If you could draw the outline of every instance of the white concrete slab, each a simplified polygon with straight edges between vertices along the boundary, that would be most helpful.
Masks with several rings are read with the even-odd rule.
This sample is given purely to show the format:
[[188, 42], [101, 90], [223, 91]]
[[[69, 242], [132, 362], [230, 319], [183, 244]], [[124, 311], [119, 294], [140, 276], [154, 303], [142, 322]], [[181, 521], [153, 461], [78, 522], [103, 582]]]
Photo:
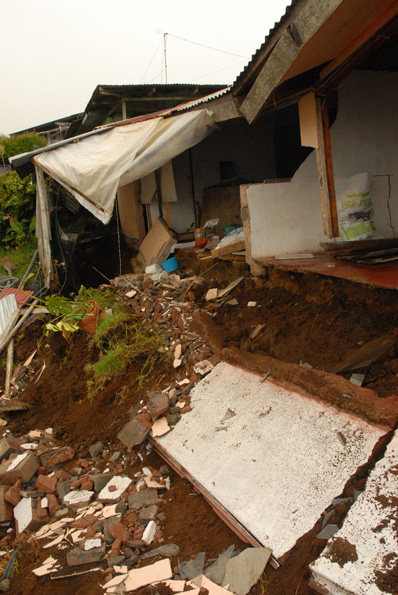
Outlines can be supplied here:
[[[325, 404], [268, 381], [262, 382], [262, 377], [221, 362], [191, 391], [191, 411], [182, 418], [172, 432], [157, 439], [160, 445], [186, 469], [195, 479], [251, 532], [261, 544], [272, 549], [275, 556], [280, 557], [291, 549], [299, 538], [311, 529], [327, 506], [342, 492], [347, 481], [369, 457], [383, 430]], [[237, 415], [227, 418], [228, 409]], [[346, 439], [343, 446], [341, 435]]]
[[[377, 595], [396, 594], [398, 587], [398, 463], [398, 432], [396, 432], [387, 449], [384, 457], [378, 462], [368, 478], [365, 490], [359, 497], [348, 513], [342, 528], [328, 543], [324, 551], [311, 567], [314, 578], [334, 594], [343, 595]], [[351, 553], [352, 561], [341, 561], [341, 552], [345, 549]]]

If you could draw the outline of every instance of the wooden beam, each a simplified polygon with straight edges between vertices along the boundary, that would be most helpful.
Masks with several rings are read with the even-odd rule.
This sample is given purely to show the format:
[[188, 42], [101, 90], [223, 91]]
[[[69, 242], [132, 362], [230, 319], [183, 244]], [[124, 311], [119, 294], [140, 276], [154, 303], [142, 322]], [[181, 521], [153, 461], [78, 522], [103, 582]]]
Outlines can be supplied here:
[[364, 31], [338, 56], [323, 69], [320, 74], [321, 79], [325, 79], [327, 77], [348, 59], [359, 49], [373, 37], [377, 32], [394, 18], [398, 16], [398, 4], [395, 0], [390, 7], [383, 13]]
[[339, 231], [334, 178], [330, 135], [328, 111], [327, 101], [326, 97], [316, 97], [316, 109], [318, 140], [318, 147], [316, 151], [317, 165], [322, 207], [324, 233], [330, 238], [339, 237]]

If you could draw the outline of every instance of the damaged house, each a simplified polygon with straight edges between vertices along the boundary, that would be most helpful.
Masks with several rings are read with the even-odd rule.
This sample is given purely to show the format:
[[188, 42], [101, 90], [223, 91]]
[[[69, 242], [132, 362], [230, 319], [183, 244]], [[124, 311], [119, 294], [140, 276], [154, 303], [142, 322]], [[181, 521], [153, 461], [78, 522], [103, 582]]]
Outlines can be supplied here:
[[[232, 87], [163, 111], [110, 123], [52, 146], [10, 159], [18, 171], [36, 167], [39, 251], [48, 287], [51, 280], [50, 220], [44, 174], [56, 180], [78, 202], [104, 223], [109, 222], [117, 200], [122, 232], [130, 245], [143, 247], [158, 224], [180, 234], [202, 226], [207, 219], [218, 218], [216, 233], [231, 225], [243, 225], [243, 243], [238, 254], [220, 256], [247, 260], [253, 274], [260, 277], [267, 266], [314, 273], [397, 290], [398, 218], [396, 149], [398, 142], [395, 103], [398, 80], [398, 4], [391, 0], [294, 0]], [[269, 549], [270, 563], [276, 571], [296, 545], [320, 524], [326, 549], [311, 562], [309, 588], [321, 594], [356, 595], [397, 593], [397, 442], [398, 398], [395, 393], [382, 400], [359, 382], [335, 375], [338, 371], [355, 369], [345, 362], [333, 372], [282, 362], [270, 356], [242, 355], [240, 348], [219, 348], [219, 359], [190, 390], [190, 406], [173, 431], [149, 437], [152, 445], [178, 473], [189, 480], [240, 538], [254, 547]], [[340, 498], [351, 479], [365, 467], [370, 470], [363, 493]], [[130, 439], [138, 424], [136, 416], [119, 433], [119, 439], [129, 448], [139, 444]], [[356, 354], [363, 365], [385, 349], [379, 341]], [[328, 518], [342, 502], [350, 509], [342, 526], [328, 524]], [[135, 294], [137, 312], [145, 308], [143, 296]], [[202, 312], [213, 322], [218, 310]], [[246, 308], [256, 308], [256, 302], [249, 301]], [[140, 430], [148, 436], [149, 427]]]

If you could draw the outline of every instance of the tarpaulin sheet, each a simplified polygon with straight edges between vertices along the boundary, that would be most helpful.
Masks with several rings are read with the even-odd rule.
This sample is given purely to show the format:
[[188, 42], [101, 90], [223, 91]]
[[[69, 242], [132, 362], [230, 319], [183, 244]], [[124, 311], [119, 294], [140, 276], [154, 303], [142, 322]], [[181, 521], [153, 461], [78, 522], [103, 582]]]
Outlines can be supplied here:
[[68, 189], [80, 203], [105, 224], [111, 219], [117, 188], [146, 176], [192, 146], [196, 145], [215, 129], [216, 125], [209, 110], [202, 110], [183, 114], [169, 118], [158, 117], [153, 119], [111, 128], [103, 133], [87, 137], [34, 157], [34, 162], [41, 168]]

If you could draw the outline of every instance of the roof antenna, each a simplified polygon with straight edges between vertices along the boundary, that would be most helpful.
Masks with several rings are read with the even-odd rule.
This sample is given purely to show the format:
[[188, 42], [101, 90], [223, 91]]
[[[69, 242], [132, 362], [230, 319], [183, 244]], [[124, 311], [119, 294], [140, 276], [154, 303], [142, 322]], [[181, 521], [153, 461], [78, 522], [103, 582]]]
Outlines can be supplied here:
[[165, 79], [166, 85], [167, 83], [167, 60], [166, 49], [167, 37], [168, 33], [164, 33], [164, 63]]

